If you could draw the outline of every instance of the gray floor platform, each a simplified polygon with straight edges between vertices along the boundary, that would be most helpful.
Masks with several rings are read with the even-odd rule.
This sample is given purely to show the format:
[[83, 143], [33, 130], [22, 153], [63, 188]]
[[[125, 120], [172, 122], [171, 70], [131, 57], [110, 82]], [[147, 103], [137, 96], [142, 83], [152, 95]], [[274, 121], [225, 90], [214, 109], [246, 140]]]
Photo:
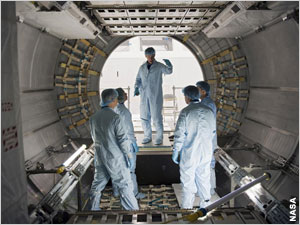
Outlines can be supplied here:
[[156, 145], [153, 143], [155, 139], [155, 134], [152, 135], [152, 142], [146, 144], [142, 144], [142, 139], [143, 141], [144, 135], [142, 134], [138, 134], [136, 133], [135, 135], [137, 139], [137, 143], [139, 147], [139, 153], [137, 154], [144, 154], [148, 153], [159, 154], [172, 154], [172, 144], [169, 140], [169, 134], [164, 134], [163, 137], [163, 143], [160, 145]]

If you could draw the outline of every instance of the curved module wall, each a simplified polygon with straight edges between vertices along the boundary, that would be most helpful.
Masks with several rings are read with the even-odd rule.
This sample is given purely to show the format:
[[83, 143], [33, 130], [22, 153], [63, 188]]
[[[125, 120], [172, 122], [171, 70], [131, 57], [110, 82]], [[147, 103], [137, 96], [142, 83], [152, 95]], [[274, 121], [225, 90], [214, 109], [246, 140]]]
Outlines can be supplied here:
[[[55, 84], [57, 92], [57, 110], [60, 118], [68, 130], [70, 137], [90, 137], [88, 122], [89, 118], [95, 111], [99, 110], [99, 99], [98, 87], [100, 75], [104, 64], [107, 58], [110, 54], [119, 44], [128, 39], [123, 37], [103, 37], [102, 39], [90, 40], [71, 40], [64, 43], [62, 45], [58, 59], [55, 74]], [[246, 58], [234, 39], [209, 39], [202, 33], [188, 37], [178, 36], [174, 38], [181, 42], [189, 48], [197, 59], [202, 68], [205, 79], [211, 84], [211, 95], [218, 107], [217, 121], [218, 127], [218, 135], [223, 136], [232, 135], [238, 131], [242, 122], [243, 116], [247, 106], [249, 91], [247, 79], [248, 71]]]

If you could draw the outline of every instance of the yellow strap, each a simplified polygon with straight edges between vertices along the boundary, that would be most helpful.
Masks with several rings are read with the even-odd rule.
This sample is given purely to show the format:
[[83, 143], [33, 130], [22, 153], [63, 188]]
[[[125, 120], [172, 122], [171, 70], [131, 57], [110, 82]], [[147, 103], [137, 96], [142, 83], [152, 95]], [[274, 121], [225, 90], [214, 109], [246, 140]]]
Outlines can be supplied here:
[[233, 123], [239, 125], [237, 126], [241, 125], [241, 122], [233, 119], [232, 122]]
[[87, 122], [87, 119], [83, 119], [78, 121], [74, 124], [69, 126], [69, 128], [70, 130], [76, 128], [74, 127], [80, 126]]
[[232, 51], [234, 51], [238, 50], [238, 47], [236, 46], [234, 46], [228, 49], [218, 53], [215, 55], [209, 58], [202, 61], [201, 64], [203, 65], [213, 61], [214, 59], [215, 61], [218, 57], [222, 57], [228, 54]]
[[59, 52], [69, 57], [70, 58], [71, 58], [76, 61], [79, 62], [80, 62], [80, 58], [76, 57], [77, 56], [72, 55], [67, 52], [63, 50], [62, 50]]
[[64, 95], [60, 95], [57, 97], [61, 100], [65, 99], [66, 98], [77, 98], [82, 96], [85, 97], [86, 95], [89, 96], [94, 96], [98, 95], [98, 92], [97, 91], [93, 91], [91, 92], [87, 92], [87, 94], [84, 94], [80, 95], [77, 93], [70, 94], [66, 96]]
[[240, 70], [248, 67], [247, 64], [243, 64], [243, 65], [238, 66], [234, 69], [238, 71]]
[[[218, 68], [220, 64], [221, 65], [224, 66], [229, 65], [233, 62], [231, 61], [227, 61], [220, 63], [212, 65], [216, 68]], [[236, 59], [235, 58], [234, 63], [240, 62], [246, 60], [246, 57], [241, 57]]]
[[243, 82], [245, 81], [245, 77], [235, 77], [233, 78], [226, 78], [225, 81], [226, 83], [230, 83], [238, 81]]
[[88, 79], [83, 77], [77, 78], [66, 77], [66, 78], [62, 76], [55, 76], [56, 79], [66, 81], [77, 81], [77, 80], [81, 81], [85, 81]]
[[246, 57], [241, 57], [236, 59], [235, 58], [235, 62], [239, 62], [247, 60], [246, 59]]
[[[239, 94], [248, 94], [249, 90], [245, 89], [238, 89]], [[225, 88], [225, 92], [229, 94], [232, 93], [233, 93], [237, 90], [233, 89]], [[222, 88], [217, 88], [217, 91], [222, 92]]]
[[77, 116], [80, 115], [80, 112], [75, 112], [77, 113], [69, 114], [68, 114], [60, 116], [60, 120], [61, 119]]
[[228, 130], [233, 130], [235, 133], [237, 130], [237, 129], [231, 126], [230, 127], [229, 125]]
[[78, 96], [78, 94], [74, 93], [76, 94], [69, 94], [65, 96], [66, 95], [59, 95], [59, 99], [61, 100], [67, 98], [77, 98]]
[[222, 107], [219, 107], [224, 109], [226, 110], [233, 111], [237, 111], [235, 112], [241, 113], [242, 111], [242, 109], [240, 108], [234, 108], [233, 106], [226, 104], [222, 104]]
[[242, 101], [247, 101], [249, 99], [246, 97], [238, 97], [237, 100]]
[[[106, 57], [107, 57], [107, 54], [101, 50], [97, 48], [97, 47], [92, 45], [93, 50], [100, 54], [101, 56]], [[90, 46], [92, 44], [86, 40], [82, 39], [80, 41], [87, 46]]]
[[[61, 63], [60, 65], [62, 68], [66, 68], [67, 67], [72, 70], [75, 71], [80, 71], [81, 69], [81, 67], [72, 65], [67, 66], [65, 63]], [[101, 73], [96, 71], [90, 70], [87, 71], [89, 75], [99, 76], [100, 74]], [[87, 70], [83, 69], [84, 72], [87, 72], [85, 71]]]
[[[238, 81], [243, 82], [245, 81], [245, 77], [235, 77], [233, 78], [225, 78], [224, 82], [226, 83], [230, 83]], [[215, 79], [211, 79], [213, 80], [208, 80], [206, 81], [210, 84], [214, 84], [217, 83], [217, 80]]]
[[233, 101], [237, 100], [242, 101], [246, 101], [249, 99], [246, 97], [239, 97], [235, 98], [229, 97], [225, 97], [220, 95], [219, 94], [218, 99], [224, 98], [223, 99], [225, 103], [228, 101]]
[[90, 46], [91, 45], [89, 41], [88, 43], [88, 41], [84, 39], [80, 39], [80, 42], [86, 45], [86, 46]]
[[[218, 126], [220, 126], [225, 130], [227, 131], [225, 132], [223, 130], [223, 134], [224, 133], [228, 133], [228, 129], [229, 130], [237, 131], [237, 129], [232, 126], [228, 123], [222, 121], [218, 121]], [[218, 136], [220, 134], [217, 130]]]
[[60, 112], [67, 110], [72, 110], [78, 108], [79, 106], [83, 106], [89, 104], [88, 101], [84, 101], [83, 103], [82, 101], [82, 104], [69, 105], [58, 109], [59, 113]]
[[107, 57], [107, 54], [101, 50], [94, 46], [93, 45], [93, 50], [97, 52], [99, 54], [104, 57]]
[[63, 45], [68, 48], [74, 52], [78, 53], [79, 54], [83, 55], [87, 57], [92, 57], [92, 56], [85, 52], [78, 49], [77, 46], [73, 47], [70, 45], [66, 43]]
[[92, 92], [88, 92], [88, 96], [94, 96], [98, 95], [98, 91], [94, 91]]
[[[237, 125], [240, 125], [241, 123], [241, 122], [234, 119], [233, 120], [231, 115], [229, 121], [231, 121], [227, 123], [233, 123]], [[222, 114], [220, 115], [222, 116], [217, 117], [224, 120], [227, 120], [227, 116], [226, 116]], [[220, 122], [224, 123], [221, 121], [220, 121]]]
[[188, 34], [186, 34], [183, 39], [183, 42], [185, 42], [189, 39], [190, 35]]
[[[79, 88], [79, 85], [75, 85], [65, 84], [59, 83], [55, 83], [56, 88], [57, 87], [61, 87], [69, 89], [75, 89]], [[85, 85], [80, 85], [80, 88], [82, 88], [86, 89], [88, 87]]]
[[74, 55], [72, 55], [67, 52], [63, 50], [60, 51], [60, 52], [65, 55], [69, 57], [69, 59], [71, 59], [75, 61], [79, 62], [83, 65], [86, 64], [90, 65], [88, 64], [91, 64], [91, 61], [89, 61], [86, 59], [82, 59]]
[[[228, 72], [227, 70], [220, 70], [222, 69], [218, 70], [215, 68], [215, 72], [217, 75], [224, 74], [228, 74], [232, 72]], [[248, 67], [247, 64], [242, 64], [244, 65], [236, 66], [234, 69], [236, 74], [236, 71], [238, 71], [242, 69], [244, 69]]]
[[217, 80], [207, 80], [207, 83], [212, 84], [216, 84], [217, 82]]

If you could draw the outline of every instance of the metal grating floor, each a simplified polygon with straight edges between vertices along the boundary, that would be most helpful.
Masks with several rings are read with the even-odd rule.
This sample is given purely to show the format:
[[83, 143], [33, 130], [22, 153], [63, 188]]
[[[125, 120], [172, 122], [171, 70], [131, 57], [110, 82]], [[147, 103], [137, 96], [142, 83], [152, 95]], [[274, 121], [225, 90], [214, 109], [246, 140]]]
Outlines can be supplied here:
[[[181, 218], [195, 212], [196, 208], [194, 210], [180, 209], [179, 204], [178, 204], [173, 186], [169, 185], [148, 185], [139, 187], [140, 191], [146, 194], [146, 198], [139, 200], [140, 211], [126, 211], [122, 209], [119, 198], [114, 198], [112, 194], [112, 187], [106, 187], [103, 193], [100, 205], [101, 211], [82, 211], [72, 215], [67, 223], [72, 224], [149, 224], [162, 223], [173, 220], [178, 220], [176, 221], [172, 221], [172, 224], [181, 224], [188, 223]], [[262, 224], [266, 222], [257, 211], [249, 208], [219, 208], [208, 213], [208, 215], [193, 222], [193, 223], [197, 224]]]
[[[175, 193], [172, 186], [170, 185], [149, 185], [145, 186], [140, 186], [140, 192], [144, 193], [146, 194], [146, 198], [139, 200], [138, 199], [139, 205], [141, 210], [149, 210], [162, 209], [179, 208]], [[122, 207], [120, 203], [120, 199], [118, 198], [113, 197], [112, 192], [112, 188], [107, 186], [103, 192], [100, 205], [100, 208], [104, 210], [122, 210]]]
[[[178, 221], [173, 221], [172, 224], [184, 224], [189, 222], [183, 221], [181, 217], [185, 216], [194, 212], [190, 210], [184, 210], [176, 209], [172, 210], [168, 210], [151, 210], [129, 211], [117, 211], [119, 210], [111, 211], [85, 212], [79, 212], [71, 217], [67, 223], [70, 224], [138, 224], [146, 224], [150, 223], [153, 224], [157, 223], [160, 224], [171, 220], [178, 219]], [[256, 211], [250, 209], [242, 208], [226, 208], [222, 209], [214, 210], [205, 217], [201, 218], [192, 223], [199, 224], [262, 224], [267, 223], [260, 214]]]

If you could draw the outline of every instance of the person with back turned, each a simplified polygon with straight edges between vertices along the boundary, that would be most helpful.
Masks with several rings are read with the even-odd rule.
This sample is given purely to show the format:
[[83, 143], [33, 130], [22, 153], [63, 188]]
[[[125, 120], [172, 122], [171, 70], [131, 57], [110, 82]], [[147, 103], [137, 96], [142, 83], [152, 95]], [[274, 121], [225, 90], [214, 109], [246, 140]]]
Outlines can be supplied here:
[[[141, 199], [146, 197], [145, 193], [138, 192], [138, 186], [135, 172], [136, 166], [136, 155], [139, 150], [134, 133], [134, 129], [132, 121], [132, 116], [130, 112], [126, 107], [124, 104], [127, 99], [127, 93], [121, 88], [117, 88], [116, 90], [118, 93], [118, 101], [119, 103], [115, 109], [115, 112], [119, 114], [120, 116], [121, 121], [127, 136], [130, 142], [130, 151], [133, 157], [133, 161], [132, 159], [133, 164], [130, 170], [130, 173], [133, 184], [135, 197], [138, 199]], [[119, 195], [117, 187], [113, 184], [113, 193], [115, 197], [118, 197]]]
[[130, 151], [130, 142], [122, 125], [120, 117], [113, 109], [118, 105], [118, 92], [114, 89], [105, 89], [101, 94], [101, 109], [90, 118], [90, 124], [91, 134], [95, 147], [95, 154], [94, 161], [95, 171], [93, 183], [91, 184], [90, 197], [91, 210], [100, 210], [101, 193], [111, 177], [112, 182], [117, 188], [120, 194], [120, 198], [121, 204], [125, 210], [139, 210], [138, 204], [133, 192], [133, 185], [130, 174], [130, 168], [134, 166], [134, 159], [132, 154]]
[[[215, 120], [216, 118], [217, 109], [213, 100], [211, 99], [210, 94], [210, 86], [207, 82], [203, 81], [200, 81], [196, 83], [196, 85], [199, 91], [201, 100], [200, 104], [202, 104], [210, 108], [214, 112]], [[215, 194], [216, 183], [215, 168], [215, 163], [214, 150], [218, 148], [217, 143], [217, 134], [215, 129], [212, 143], [212, 154], [211, 171], [211, 175], [210, 179], [211, 183], [211, 195]]]
[[213, 132], [215, 129], [215, 119], [212, 110], [206, 106], [199, 104], [199, 98], [200, 96], [197, 87], [193, 86], [186, 86], [183, 90], [185, 101], [189, 105], [181, 110], [176, 126], [174, 134], [174, 141], [172, 159], [174, 163], [179, 164], [180, 172], [180, 180], [183, 188], [182, 197], [182, 203], [181, 208], [188, 209], [192, 209], [196, 192], [197, 192], [200, 198], [200, 208], [203, 208], [208, 205], [211, 197], [210, 190], [210, 165], [212, 157], [211, 153]]
[[142, 142], [144, 144], [148, 143], [152, 141], [151, 116], [156, 129], [156, 138], [154, 142], [155, 145], [159, 145], [162, 144], [163, 138], [163, 127], [162, 110], [163, 102], [162, 79], [162, 74], [171, 74], [173, 70], [173, 66], [168, 59], [164, 59], [165, 65], [155, 60], [155, 52], [154, 48], [150, 47], [145, 50], [145, 55], [148, 61], [140, 66], [136, 79], [135, 86], [134, 96], [141, 95], [140, 104], [140, 113], [142, 125], [144, 132], [144, 138]]

